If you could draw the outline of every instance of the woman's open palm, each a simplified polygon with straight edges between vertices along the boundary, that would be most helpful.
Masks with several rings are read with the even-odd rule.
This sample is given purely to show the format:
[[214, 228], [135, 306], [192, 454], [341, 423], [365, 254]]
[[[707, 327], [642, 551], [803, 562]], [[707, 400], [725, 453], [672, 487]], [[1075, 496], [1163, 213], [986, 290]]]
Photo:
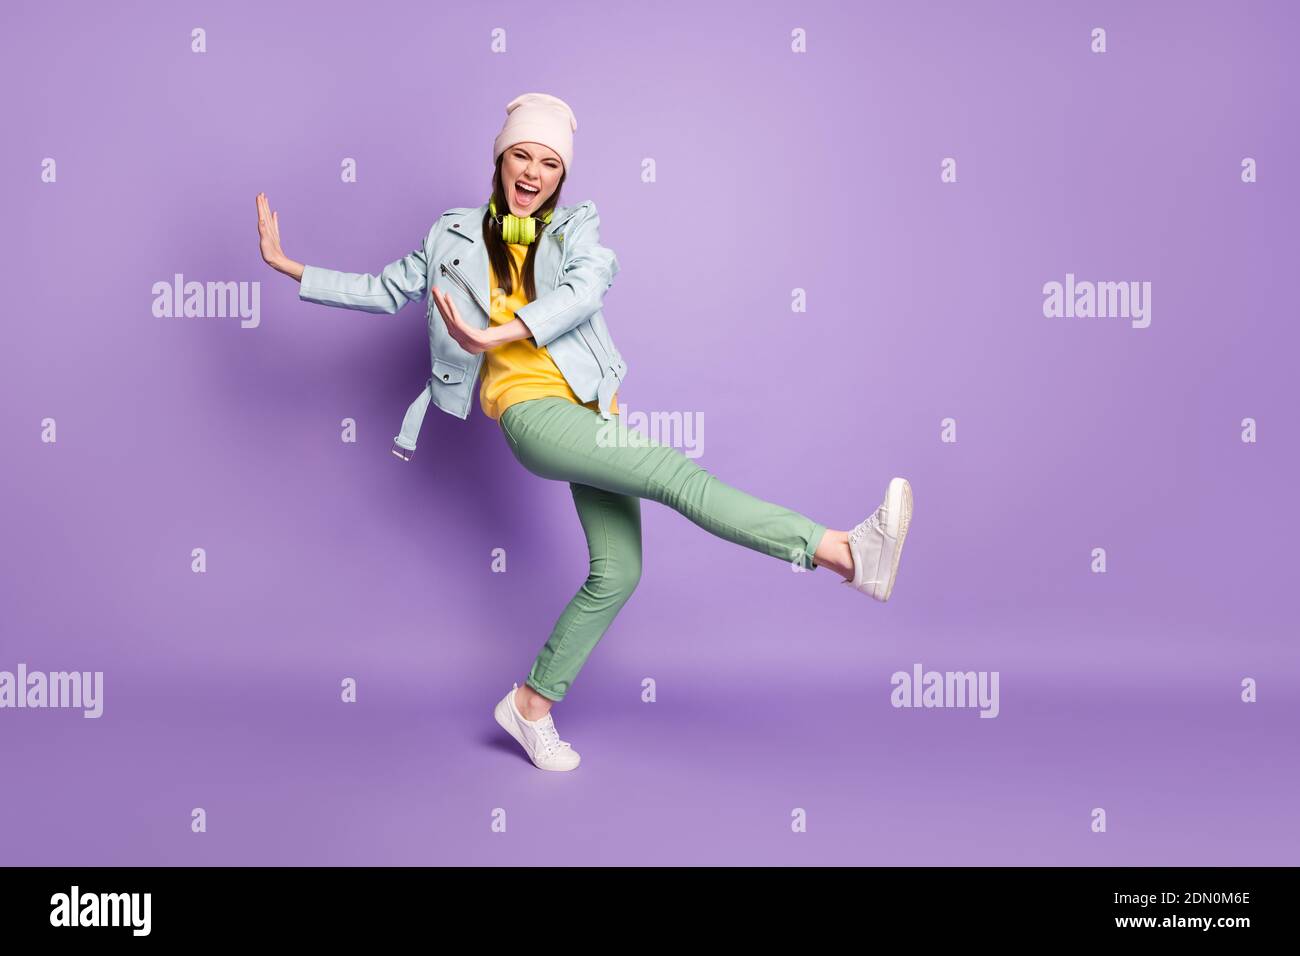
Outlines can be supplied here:
[[470, 325], [463, 319], [450, 296], [440, 289], [432, 288], [430, 293], [443, 319], [449, 335], [466, 351], [475, 354], [488, 350], [490, 346], [484, 335], [482, 330]]
[[258, 227], [261, 255], [266, 263], [273, 266], [286, 258], [281, 245], [278, 223], [278, 213], [271, 211], [265, 193], [259, 193], [256, 198], [258, 214]]

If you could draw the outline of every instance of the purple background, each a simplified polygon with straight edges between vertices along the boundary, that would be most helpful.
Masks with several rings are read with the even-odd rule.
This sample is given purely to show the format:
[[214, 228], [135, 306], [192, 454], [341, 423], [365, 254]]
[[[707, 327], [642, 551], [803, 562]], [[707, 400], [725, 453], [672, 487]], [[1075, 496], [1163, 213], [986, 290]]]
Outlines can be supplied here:
[[[1297, 17], [1287, 3], [825, 3], [491, 4], [74, 4], [4, 4], [4, 349], [0, 669], [104, 671], [106, 712], [0, 710], [2, 862], [18, 864], [449, 863], [1294, 864], [1298, 861], [1294, 583], [1296, 404]], [[619, 397], [631, 407], [704, 414], [704, 466], [729, 483], [846, 530], [872, 510], [892, 474], [910, 477], [918, 508], [898, 585], [888, 606], [709, 535], [667, 507], [644, 503], [645, 577], [554, 716], [584, 761], [571, 775], [537, 772], [490, 716], [586, 575], [587, 551], [567, 487], [526, 473], [476, 405], [468, 422], [431, 410], [411, 465], [388, 454], [403, 413], [428, 374], [423, 302], [386, 317], [298, 302], [296, 284], [264, 266], [257, 251], [254, 194], [267, 191], [290, 256], [313, 265], [371, 273], [414, 249], [443, 209], [485, 202], [505, 102], [528, 89], [560, 94], [580, 120], [564, 203], [594, 198], [622, 267], [604, 311], [630, 370]], [[1002, 714], [891, 708], [889, 677], [918, 661], [931, 670], [999, 670]], [[1152, 281], [1153, 321], [1043, 318], [1041, 285], [1070, 271], [1081, 279]], [[261, 281], [262, 323], [153, 317], [151, 285], [179, 272], [192, 281]], [[338, 702], [342, 677], [358, 678], [360, 703]], [[1238, 701], [1244, 676], [1259, 680], [1259, 703]], [[1109, 53], [1089, 52], [1092, 27], [1107, 28]], [[358, 160], [359, 183], [339, 182], [342, 157]], [[58, 444], [38, 440], [43, 417], [58, 419]], [[957, 157], [959, 183], [939, 183], [945, 156]], [[508, 30], [508, 54], [488, 52], [494, 27]], [[808, 833], [790, 833], [791, 808], [808, 810]], [[1259, 421], [1258, 444], [1238, 440], [1245, 416]], [[191, 548], [207, 548], [208, 573], [190, 572]], [[208, 833], [190, 833], [191, 808], [207, 809]], [[1108, 833], [1090, 833], [1091, 808], [1107, 809]], [[1259, 182], [1240, 182], [1242, 157], [1259, 161]], [[507, 548], [509, 573], [489, 572], [494, 547]], [[808, 53], [789, 52], [792, 28], [808, 30]], [[42, 158], [58, 160], [58, 184], [40, 182]], [[807, 314], [789, 311], [792, 288], [808, 290]], [[190, 53], [192, 27], [206, 28], [208, 52]], [[1108, 574], [1088, 569], [1096, 546], [1108, 549]], [[360, 423], [355, 446], [338, 440], [347, 416]], [[958, 419], [958, 443], [938, 440], [946, 416]], [[494, 807], [507, 810], [508, 833], [489, 831]], [[640, 182], [642, 158], [657, 160], [658, 182]], [[645, 676], [658, 681], [657, 704], [638, 697]]]

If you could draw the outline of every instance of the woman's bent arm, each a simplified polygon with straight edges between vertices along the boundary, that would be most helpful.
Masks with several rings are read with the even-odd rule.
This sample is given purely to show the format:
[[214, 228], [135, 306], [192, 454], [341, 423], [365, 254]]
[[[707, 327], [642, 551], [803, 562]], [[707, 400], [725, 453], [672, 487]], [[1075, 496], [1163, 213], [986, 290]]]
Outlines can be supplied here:
[[620, 267], [616, 255], [599, 242], [599, 217], [594, 203], [588, 200], [583, 203], [588, 209], [585, 216], [566, 229], [565, 244], [571, 248], [571, 256], [556, 288], [515, 311], [516, 318], [524, 323], [538, 348], [546, 346], [588, 319], [602, 307], [604, 297]]

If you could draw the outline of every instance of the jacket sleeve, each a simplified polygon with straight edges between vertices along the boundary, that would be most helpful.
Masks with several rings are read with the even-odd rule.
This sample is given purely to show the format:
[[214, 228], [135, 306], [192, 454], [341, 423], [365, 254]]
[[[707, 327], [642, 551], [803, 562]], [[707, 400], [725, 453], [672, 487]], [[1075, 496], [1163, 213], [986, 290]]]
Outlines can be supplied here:
[[601, 308], [604, 295], [619, 270], [619, 263], [614, 253], [599, 243], [599, 217], [594, 203], [586, 200], [583, 205], [590, 208], [565, 227], [563, 242], [569, 251], [569, 260], [556, 288], [515, 311], [515, 317], [523, 321], [530, 331], [537, 347], [544, 347], [588, 319]]
[[384, 267], [378, 275], [344, 272], [305, 264], [300, 281], [299, 300], [373, 313], [395, 313], [410, 302], [419, 300], [426, 293], [429, 237], [425, 237], [418, 249]]

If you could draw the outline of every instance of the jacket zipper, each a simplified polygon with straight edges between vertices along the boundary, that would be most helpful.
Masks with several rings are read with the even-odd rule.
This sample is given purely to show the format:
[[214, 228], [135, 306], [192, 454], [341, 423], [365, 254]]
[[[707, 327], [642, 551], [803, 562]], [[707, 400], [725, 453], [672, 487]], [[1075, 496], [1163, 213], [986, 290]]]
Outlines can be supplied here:
[[[490, 313], [461, 273], [454, 266], [450, 267], [444, 262], [439, 264], [443, 275], [450, 275], [470, 296], [481, 308], [487, 318], [487, 327], [491, 325]], [[472, 365], [471, 380], [477, 384], [486, 353], [481, 352], [474, 355]], [[471, 386], [470, 397], [471, 404], [474, 386]]]
[[478, 304], [485, 314], [490, 316], [489, 310], [462, 274], [454, 266], [450, 267], [444, 262], [440, 264], [442, 275], [450, 275], [474, 301]]

